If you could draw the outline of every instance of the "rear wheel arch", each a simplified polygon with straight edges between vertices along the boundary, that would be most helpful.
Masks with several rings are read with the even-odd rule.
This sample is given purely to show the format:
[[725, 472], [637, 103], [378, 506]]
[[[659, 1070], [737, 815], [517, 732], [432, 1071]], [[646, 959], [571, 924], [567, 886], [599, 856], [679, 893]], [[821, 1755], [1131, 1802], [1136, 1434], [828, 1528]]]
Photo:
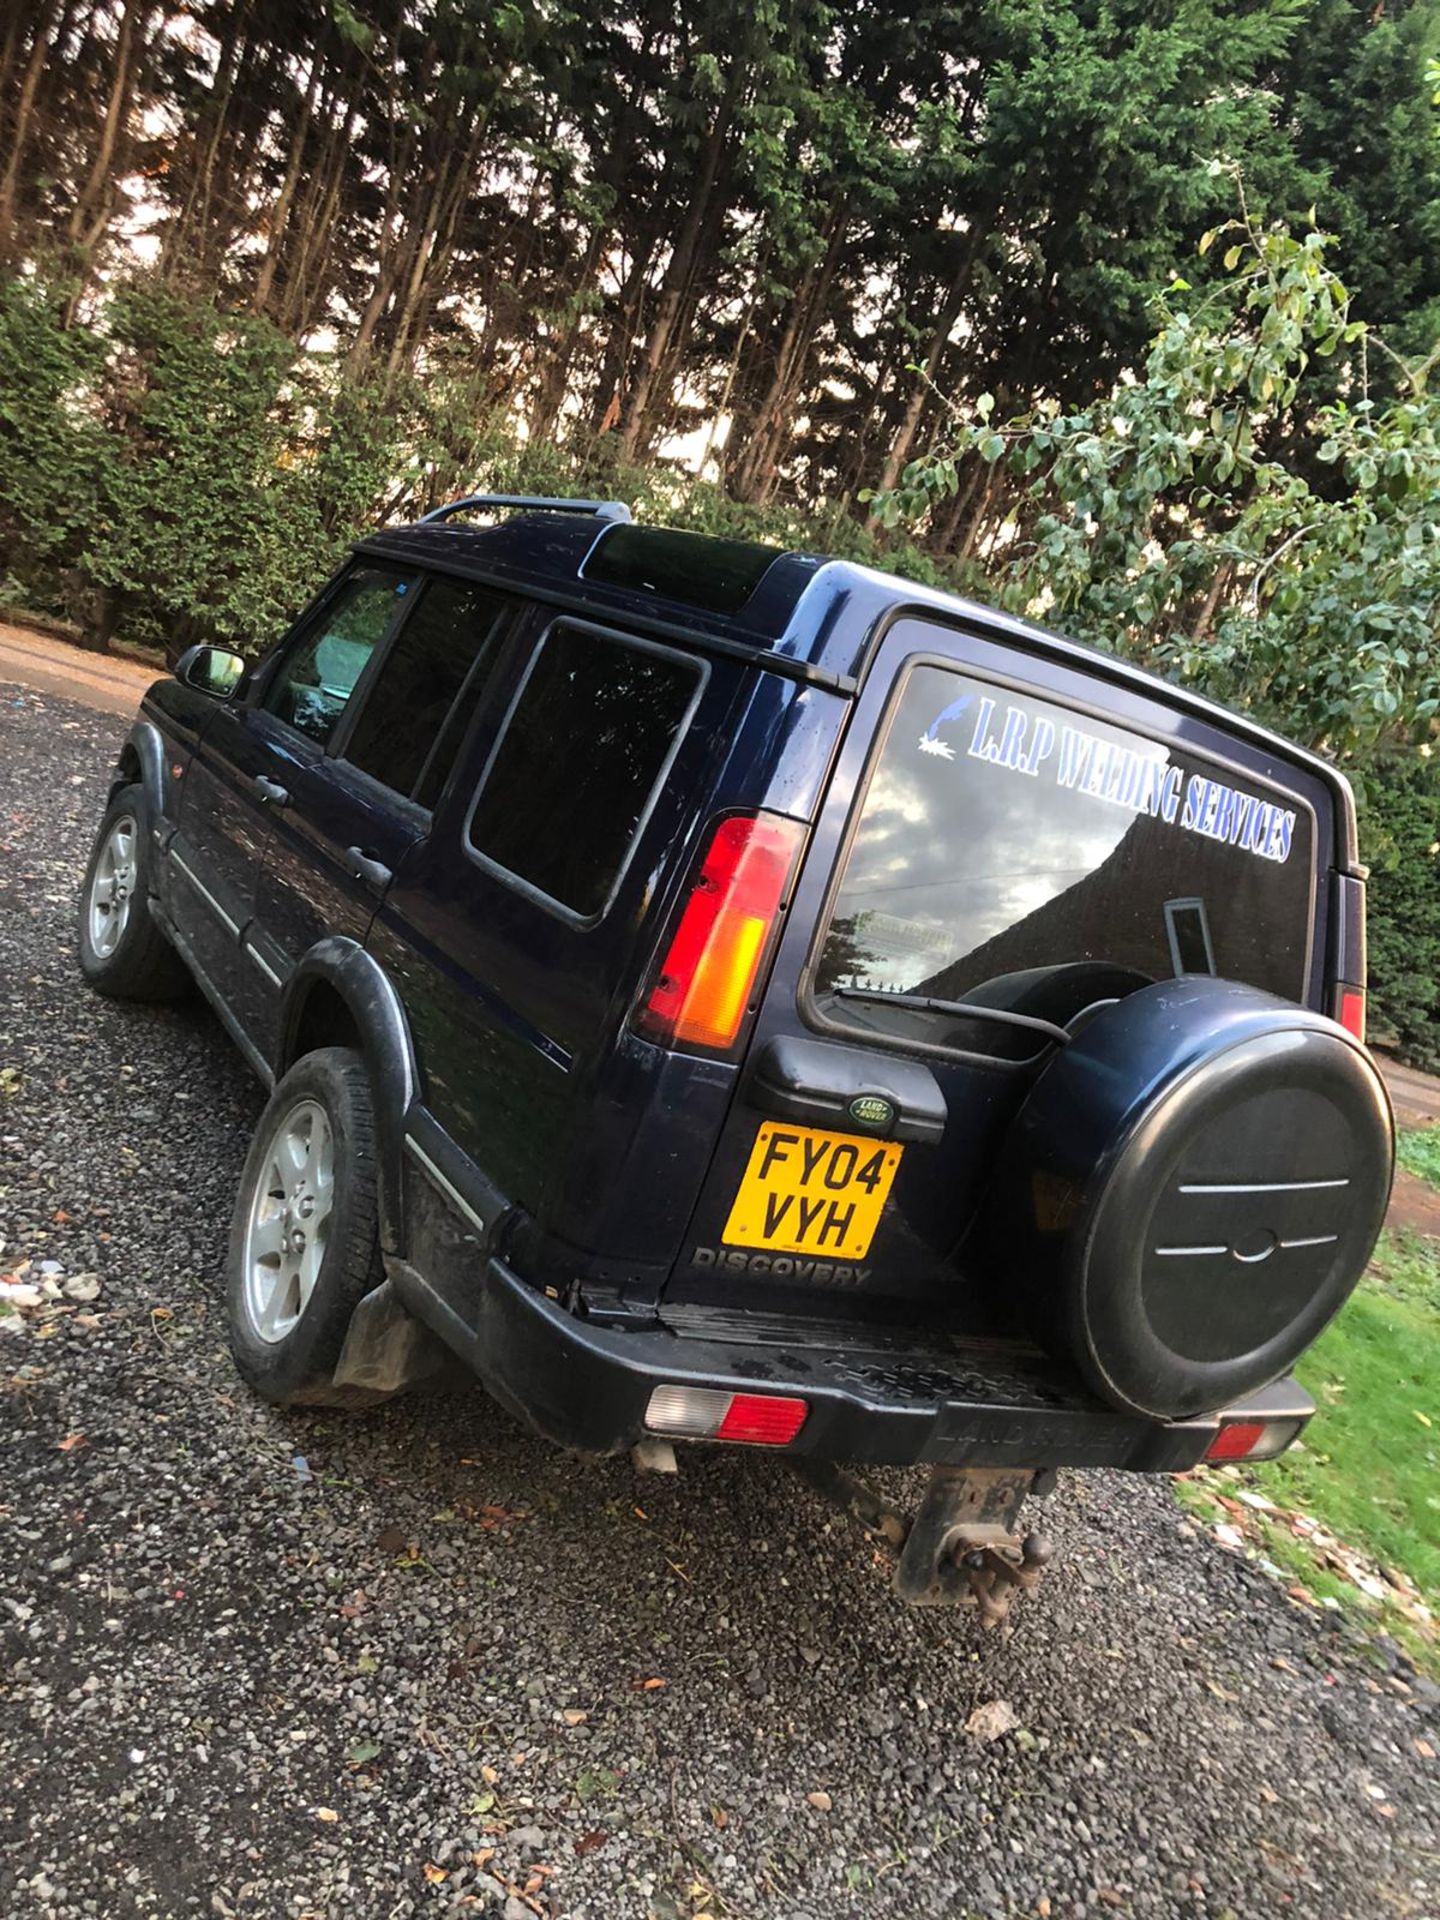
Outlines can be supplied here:
[[363, 1057], [370, 1080], [374, 1107], [381, 1246], [390, 1254], [403, 1249], [401, 1167], [406, 1115], [417, 1097], [418, 1079], [409, 1023], [395, 986], [373, 957], [350, 937], [330, 936], [308, 951], [286, 981], [273, 1068], [277, 1082], [303, 1055], [329, 1046], [351, 1047]]

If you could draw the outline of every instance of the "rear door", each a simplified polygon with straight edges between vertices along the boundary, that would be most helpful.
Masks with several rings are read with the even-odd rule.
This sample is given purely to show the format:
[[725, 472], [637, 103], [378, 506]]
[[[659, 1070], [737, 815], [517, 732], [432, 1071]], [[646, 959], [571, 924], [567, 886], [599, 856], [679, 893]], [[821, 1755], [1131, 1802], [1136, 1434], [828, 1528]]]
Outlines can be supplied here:
[[[1006, 1301], [969, 1242], [999, 1143], [1063, 1028], [1158, 978], [1206, 970], [1298, 1000], [1313, 999], [1317, 822], [1299, 770], [1228, 740], [1194, 717], [1053, 662], [905, 620], [891, 630], [865, 683], [810, 850], [732, 1108], [668, 1299], [794, 1313], [851, 1309], [900, 1321], [943, 1320], [973, 1334], [1011, 1331]], [[887, 1137], [887, 1105], [899, 1100], [940, 1115], [937, 1140], [907, 1143]], [[814, 1085], [794, 1087], [776, 1102], [777, 1060], [793, 1070], [797, 1060]]]
[[711, 676], [707, 664], [683, 651], [535, 608], [527, 614], [491, 695], [484, 700], [429, 834], [406, 860], [371, 931], [370, 948], [401, 987], [419, 1058], [425, 1110], [412, 1125], [417, 1138], [438, 1163], [457, 1148], [505, 1197], [532, 1211], [592, 1218], [607, 1198], [573, 1177], [573, 1155], [593, 1126], [624, 1126], [624, 1113], [592, 1113], [587, 1101], [597, 1063], [613, 1041], [618, 998], [629, 992], [637, 939], [658, 858], [657, 844], [677, 832], [666, 776], [687, 786], [706, 744], [689, 722]]

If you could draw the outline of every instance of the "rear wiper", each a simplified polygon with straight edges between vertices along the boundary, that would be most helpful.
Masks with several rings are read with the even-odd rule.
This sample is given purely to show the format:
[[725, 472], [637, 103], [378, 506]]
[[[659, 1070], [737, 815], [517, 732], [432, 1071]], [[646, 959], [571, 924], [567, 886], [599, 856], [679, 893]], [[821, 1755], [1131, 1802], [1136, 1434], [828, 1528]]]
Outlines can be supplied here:
[[878, 988], [838, 986], [829, 990], [834, 997], [854, 999], [954, 1017], [984, 1021], [1039, 1033], [1058, 1045], [1067, 1045], [1073, 1036], [1067, 1029], [1045, 1019], [978, 1004], [919, 995], [894, 993]]

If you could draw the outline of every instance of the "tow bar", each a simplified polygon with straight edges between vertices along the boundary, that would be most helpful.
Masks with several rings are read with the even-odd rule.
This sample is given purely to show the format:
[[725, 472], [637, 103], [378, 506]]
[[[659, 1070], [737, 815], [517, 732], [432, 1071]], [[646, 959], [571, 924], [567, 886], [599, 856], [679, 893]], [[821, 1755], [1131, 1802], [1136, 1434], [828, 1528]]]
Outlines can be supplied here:
[[852, 1516], [899, 1556], [893, 1581], [900, 1597], [913, 1605], [973, 1604], [986, 1630], [1005, 1623], [1017, 1593], [1034, 1591], [1054, 1553], [1049, 1541], [1035, 1532], [1018, 1538], [1015, 1528], [1019, 1510], [1026, 1496], [1042, 1497], [1053, 1488], [1056, 1475], [1025, 1470], [937, 1466], [913, 1522], [886, 1504], [874, 1490], [833, 1464], [799, 1457], [791, 1464], [812, 1487]]

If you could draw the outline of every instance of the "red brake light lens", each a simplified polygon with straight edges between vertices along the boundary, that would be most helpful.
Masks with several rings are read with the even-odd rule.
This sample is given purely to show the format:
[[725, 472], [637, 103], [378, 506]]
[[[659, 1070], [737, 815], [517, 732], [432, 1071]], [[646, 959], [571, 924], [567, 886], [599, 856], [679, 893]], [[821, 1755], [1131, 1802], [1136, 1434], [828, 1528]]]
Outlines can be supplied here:
[[1352, 986], [1342, 986], [1338, 991], [1338, 1001], [1336, 1015], [1338, 1022], [1361, 1044], [1365, 1043], [1366, 1025], [1366, 1002], [1364, 989]]
[[1247, 1458], [1265, 1435], [1266, 1423], [1259, 1421], [1238, 1421], [1222, 1425], [1215, 1439], [1206, 1450], [1205, 1459], [1212, 1461], [1232, 1461]]
[[743, 1024], [757, 978], [772, 943], [778, 917], [805, 832], [801, 823], [773, 815], [755, 814], [723, 818], [715, 828], [665, 958], [635, 1022], [642, 1033], [664, 1044], [678, 1043], [724, 1052], [734, 1045]]
[[783, 1445], [793, 1440], [804, 1423], [807, 1413], [806, 1401], [798, 1398], [737, 1394], [733, 1398], [715, 1436], [721, 1440], [758, 1444]]
[[1203, 1457], [1211, 1463], [1243, 1460], [1260, 1461], [1276, 1458], [1299, 1437], [1309, 1417], [1308, 1413], [1284, 1414], [1268, 1419], [1222, 1420], [1219, 1430]]
[[807, 1401], [798, 1397], [729, 1392], [723, 1389], [675, 1385], [658, 1385], [651, 1394], [644, 1421], [649, 1432], [677, 1438], [710, 1439], [761, 1445], [784, 1446], [794, 1439], [804, 1425], [808, 1412]]

